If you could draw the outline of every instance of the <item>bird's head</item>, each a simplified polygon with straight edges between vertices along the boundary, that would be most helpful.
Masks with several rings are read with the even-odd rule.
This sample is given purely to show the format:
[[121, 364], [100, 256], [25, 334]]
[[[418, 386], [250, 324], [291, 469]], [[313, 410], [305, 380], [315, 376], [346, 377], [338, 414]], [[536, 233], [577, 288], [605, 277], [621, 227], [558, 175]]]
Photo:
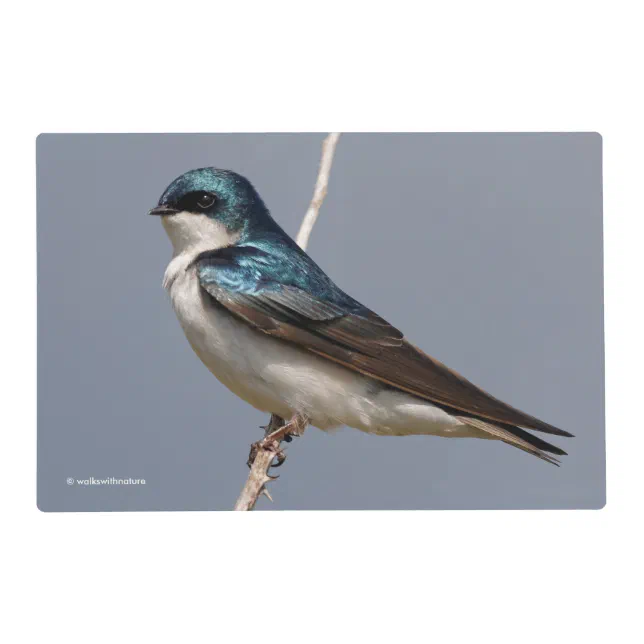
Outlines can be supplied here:
[[267, 209], [251, 183], [245, 178], [235, 172], [213, 168], [201, 168], [184, 173], [171, 183], [160, 198], [158, 205], [150, 210], [148, 214], [161, 216], [162, 222], [177, 254], [192, 249], [215, 249], [234, 244], [255, 228], [268, 225], [272, 222]]

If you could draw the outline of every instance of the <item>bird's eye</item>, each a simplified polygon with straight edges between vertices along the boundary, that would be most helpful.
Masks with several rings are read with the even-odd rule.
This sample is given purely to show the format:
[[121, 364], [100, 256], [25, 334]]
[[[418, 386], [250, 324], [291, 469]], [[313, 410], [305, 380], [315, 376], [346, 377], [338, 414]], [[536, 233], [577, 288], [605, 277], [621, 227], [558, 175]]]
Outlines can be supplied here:
[[212, 206], [215, 202], [215, 198], [213, 194], [207, 192], [203, 192], [198, 198], [196, 202], [198, 207], [201, 209], [206, 209]]

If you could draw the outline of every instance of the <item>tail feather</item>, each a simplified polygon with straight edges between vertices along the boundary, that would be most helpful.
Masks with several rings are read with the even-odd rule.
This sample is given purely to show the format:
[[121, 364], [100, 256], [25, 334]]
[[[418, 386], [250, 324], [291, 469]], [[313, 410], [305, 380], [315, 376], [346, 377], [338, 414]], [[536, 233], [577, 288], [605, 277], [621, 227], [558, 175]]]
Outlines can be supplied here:
[[547, 452], [559, 455], [566, 455], [565, 451], [535, 436], [524, 430], [514, 426], [497, 424], [477, 418], [466, 416], [457, 416], [460, 421], [484, 432], [495, 438], [520, 449], [554, 465], [559, 466], [560, 461]]
[[559, 455], [566, 456], [567, 452], [560, 448], [548, 442], [537, 436], [535, 436], [523, 429], [512, 426], [507, 426], [506, 429], [519, 438], [521, 438], [535, 447], [547, 452]]

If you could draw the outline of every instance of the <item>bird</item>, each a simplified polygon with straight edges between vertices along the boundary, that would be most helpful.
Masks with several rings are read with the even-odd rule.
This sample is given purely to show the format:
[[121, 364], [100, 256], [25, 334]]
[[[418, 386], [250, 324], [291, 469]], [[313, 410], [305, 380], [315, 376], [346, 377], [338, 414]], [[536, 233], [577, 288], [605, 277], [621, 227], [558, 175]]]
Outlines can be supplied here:
[[557, 466], [566, 452], [527, 430], [565, 437], [574, 435], [502, 402], [409, 342], [401, 331], [339, 288], [302, 248], [278, 225], [249, 179], [230, 170], [207, 167], [187, 171], [169, 184], [149, 214], [159, 216], [172, 245], [172, 257], [163, 276], [163, 285], [190, 346], [209, 371], [228, 389], [255, 408], [283, 419], [298, 417], [325, 432], [343, 426], [380, 436], [432, 435], [444, 437], [492, 439], [501, 441]]

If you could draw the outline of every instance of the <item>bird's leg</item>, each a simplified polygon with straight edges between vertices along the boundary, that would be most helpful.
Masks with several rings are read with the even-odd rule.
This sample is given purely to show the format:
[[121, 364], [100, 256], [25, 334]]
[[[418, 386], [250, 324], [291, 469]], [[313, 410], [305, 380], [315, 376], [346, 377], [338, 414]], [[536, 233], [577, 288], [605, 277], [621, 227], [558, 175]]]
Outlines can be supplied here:
[[287, 424], [281, 419], [282, 424], [272, 431], [267, 430], [266, 435], [262, 442], [267, 441], [275, 441], [280, 442], [284, 440], [286, 436], [293, 437], [298, 437], [302, 435], [309, 421], [308, 417], [302, 414], [296, 413]]
[[271, 467], [280, 467], [286, 459], [286, 455], [280, 446], [281, 441], [290, 442], [293, 437], [298, 437], [302, 435], [308, 423], [308, 418], [301, 414], [295, 414], [287, 424], [281, 417], [273, 414], [268, 425], [264, 427], [265, 431], [264, 439], [252, 444], [247, 464], [251, 468], [259, 449], [269, 449], [274, 452], [276, 461]]
[[[251, 447], [247, 463], [248, 467], [251, 468], [257, 455], [258, 451], [263, 445], [264, 440], [271, 434], [285, 425], [286, 423], [283, 419], [275, 414], [271, 414], [270, 422], [265, 426], [260, 426], [260, 428], [264, 430], [264, 439], [251, 444]], [[280, 464], [284, 461], [282, 460]]]
[[271, 467], [280, 467], [286, 459], [286, 453], [282, 450], [280, 445], [281, 441], [287, 442], [291, 442], [293, 438], [302, 436], [308, 423], [308, 417], [302, 414], [295, 414], [288, 423], [286, 423], [273, 432], [267, 434], [264, 440], [276, 441], [276, 459]]
[[309, 418], [303, 414], [297, 414], [293, 416], [293, 417], [289, 423], [288, 422], [289, 427], [288, 431], [285, 435], [284, 440], [288, 437], [288, 443], [294, 437], [300, 437], [303, 435], [306, 428], [309, 422]]
[[269, 422], [266, 426], [259, 427], [265, 431], [265, 436], [268, 436], [269, 434], [282, 427], [286, 424], [286, 421], [282, 418], [275, 414], [271, 414]]

